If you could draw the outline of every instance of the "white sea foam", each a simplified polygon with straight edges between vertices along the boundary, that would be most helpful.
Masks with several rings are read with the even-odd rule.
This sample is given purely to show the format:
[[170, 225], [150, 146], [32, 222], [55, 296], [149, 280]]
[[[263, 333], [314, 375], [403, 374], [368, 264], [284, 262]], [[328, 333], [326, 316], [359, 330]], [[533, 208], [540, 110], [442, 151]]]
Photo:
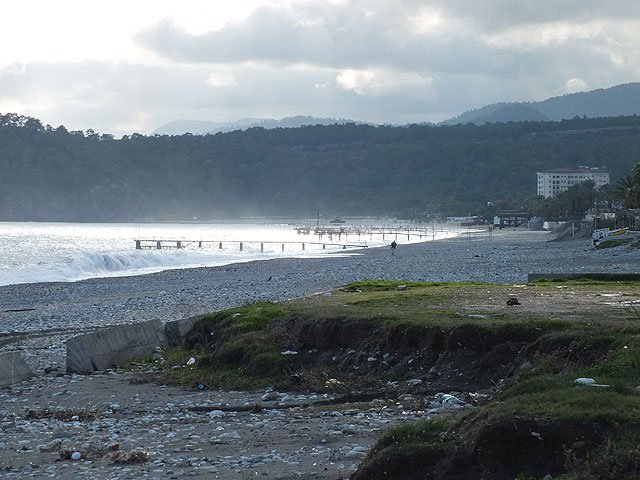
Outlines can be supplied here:
[[233, 255], [210, 255], [178, 251], [134, 251], [128, 252], [113, 253], [93, 252], [82, 252], [49, 262], [40, 262], [32, 264], [6, 266], [0, 267], [0, 285], [20, 283], [75, 281], [88, 278], [142, 274], [156, 272], [168, 269], [221, 265], [249, 259], [246, 255], [242, 260]]

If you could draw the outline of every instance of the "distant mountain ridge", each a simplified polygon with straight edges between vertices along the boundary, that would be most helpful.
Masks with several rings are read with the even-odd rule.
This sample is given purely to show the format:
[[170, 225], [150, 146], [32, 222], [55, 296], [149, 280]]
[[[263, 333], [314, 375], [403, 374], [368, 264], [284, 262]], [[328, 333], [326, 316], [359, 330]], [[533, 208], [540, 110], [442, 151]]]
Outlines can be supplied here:
[[640, 82], [634, 82], [615, 86], [608, 88], [570, 94], [554, 97], [538, 102], [501, 102], [487, 105], [478, 109], [471, 110], [440, 123], [440, 125], [450, 125], [471, 123], [479, 125], [487, 123], [504, 123], [512, 121], [557, 121], [577, 117], [586, 117], [590, 118], [623, 116], [640, 114]]
[[256, 127], [261, 127], [266, 129], [283, 128], [295, 128], [304, 126], [341, 124], [352, 123], [362, 123], [347, 119], [321, 118], [309, 116], [293, 116], [283, 118], [279, 120], [273, 119], [267, 119], [247, 118], [232, 122], [221, 122], [190, 120], [183, 119], [170, 122], [156, 129], [151, 135], [182, 135], [186, 133], [190, 133], [196, 135], [202, 135], [220, 133], [226, 133]]

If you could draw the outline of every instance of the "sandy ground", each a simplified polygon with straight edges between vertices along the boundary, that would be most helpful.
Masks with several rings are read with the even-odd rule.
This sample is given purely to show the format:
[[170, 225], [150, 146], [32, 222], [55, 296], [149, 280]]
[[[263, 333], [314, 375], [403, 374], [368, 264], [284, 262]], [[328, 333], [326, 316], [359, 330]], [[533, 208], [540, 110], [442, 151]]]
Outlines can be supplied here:
[[[37, 373], [35, 379], [0, 391], [0, 476], [4, 478], [180, 478], [191, 475], [206, 478], [347, 478], [385, 427], [429, 415], [413, 407], [433, 402], [435, 398], [381, 399], [369, 407], [346, 405], [281, 408], [299, 403], [323, 402], [326, 398], [299, 397], [283, 392], [244, 392], [191, 391], [150, 384], [135, 384], [128, 374], [114, 372], [88, 376], [57, 375], [64, 369], [64, 342], [72, 335], [104, 327], [159, 318], [165, 321], [192, 316], [258, 300], [285, 300], [328, 290], [352, 281], [374, 278], [437, 281], [480, 281], [523, 285], [529, 272], [639, 272], [640, 264], [639, 250], [593, 251], [589, 239], [549, 242], [550, 234], [542, 232], [506, 231], [414, 245], [400, 245], [394, 257], [388, 249], [372, 249], [356, 256], [324, 259], [283, 259], [211, 268], [169, 271], [147, 276], [91, 280], [75, 283], [35, 284], [0, 287], [0, 351], [19, 351]], [[257, 403], [274, 406], [256, 414], [246, 407]], [[451, 392], [470, 404], [474, 392]], [[81, 460], [59, 459], [77, 452]], [[125, 463], [135, 460], [147, 459], [140, 463]]]

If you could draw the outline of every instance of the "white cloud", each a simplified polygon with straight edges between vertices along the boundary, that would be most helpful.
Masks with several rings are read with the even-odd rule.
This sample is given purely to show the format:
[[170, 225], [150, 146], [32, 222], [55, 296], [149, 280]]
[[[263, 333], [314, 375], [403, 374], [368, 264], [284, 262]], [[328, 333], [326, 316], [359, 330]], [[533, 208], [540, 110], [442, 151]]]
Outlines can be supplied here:
[[340, 72], [336, 78], [336, 82], [345, 90], [351, 90], [360, 95], [364, 94], [366, 89], [370, 88], [370, 87], [373, 82], [374, 76], [373, 72], [365, 71], [359, 71], [351, 69], [347, 69]]
[[602, 25], [597, 22], [586, 24], [573, 24], [566, 22], [552, 22], [539, 25], [529, 25], [508, 29], [495, 34], [491, 34], [486, 37], [489, 45], [501, 48], [521, 49], [538, 48], [547, 48], [555, 45], [559, 46], [573, 40], [585, 40], [590, 39], [602, 34]]
[[563, 89], [564, 93], [574, 93], [588, 90], [589, 86], [586, 81], [580, 78], [571, 78], [564, 83], [564, 87]]
[[640, 80], [640, 10], [629, 0], [566, 0], [544, 4], [533, 0], [328, 0], [135, 0], [114, 0], [107, 5], [81, 0], [23, 0], [5, 4], [0, 22], [0, 42], [8, 48], [0, 49], [0, 112], [13, 112], [40, 117], [45, 123], [118, 134], [134, 129], [145, 134], [165, 122], [181, 118], [220, 121], [249, 117], [280, 117], [301, 114], [384, 122], [436, 121], [496, 101], [541, 100], [557, 94]]
[[233, 75], [228, 73], [215, 72], [209, 74], [206, 81], [207, 85], [214, 87], [223, 87], [227, 86], [236, 85], [237, 83], [236, 79]]
[[244, 19], [264, 1], [260, 0], [245, 0], [241, 2], [230, 0], [182, 0], [178, 2], [171, 0], [113, 0], [106, 4], [81, 0], [65, 0], [61, 3], [47, 0], [22, 0], [3, 4], [0, 34], [0, 43], [12, 47], [0, 49], [0, 65], [17, 61], [28, 62], [46, 61], [51, 62], [74, 62], [88, 60], [112, 61], [145, 60], [144, 53], [139, 51], [133, 42], [134, 33], [148, 28], [168, 18], [183, 31], [195, 35], [221, 28], [228, 23]]
[[364, 70], [346, 69], [338, 72], [336, 79], [336, 83], [345, 90], [349, 90], [361, 95], [366, 95], [371, 94], [375, 95], [386, 94], [403, 90], [429, 88], [433, 82], [433, 78], [411, 73], [383, 70]]
[[409, 17], [409, 22], [415, 31], [422, 34], [437, 34], [444, 26], [445, 28], [446, 21], [443, 14], [440, 10], [427, 6], [420, 8], [415, 14]]

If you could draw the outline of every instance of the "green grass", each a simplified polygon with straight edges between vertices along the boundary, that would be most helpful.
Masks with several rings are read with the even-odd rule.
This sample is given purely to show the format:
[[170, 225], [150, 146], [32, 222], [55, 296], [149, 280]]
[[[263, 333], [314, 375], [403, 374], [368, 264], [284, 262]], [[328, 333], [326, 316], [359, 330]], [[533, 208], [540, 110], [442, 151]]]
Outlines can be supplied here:
[[382, 434], [361, 465], [361, 469], [365, 470], [369, 469], [378, 470], [377, 462], [384, 462], [391, 458], [409, 458], [415, 456], [422, 457], [439, 455], [440, 451], [448, 445], [457, 443], [457, 438], [452, 435], [446, 435], [451, 423], [447, 420], [440, 418], [424, 420], [391, 429]]
[[[167, 377], [184, 384], [201, 383], [217, 387], [250, 389], [273, 385], [291, 389], [291, 376], [303, 377], [308, 389], [325, 384], [329, 389], [356, 388], [354, 382], [371, 374], [347, 366], [349, 373], [343, 376], [313, 364], [316, 354], [283, 355], [282, 351], [295, 347], [301, 335], [370, 335], [375, 342], [387, 335], [401, 339], [403, 330], [418, 335], [428, 329], [437, 329], [480, 344], [494, 338], [528, 343], [529, 366], [507, 381], [493, 401], [456, 419], [419, 422], [391, 430], [382, 435], [363, 464], [372, 468], [379, 462], [391, 458], [400, 463], [411, 456], [437, 459], [445, 452], [464, 444], [485, 425], [510, 423], [514, 419], [526, 419], [541, 425], [560, 425], [564, 428], [592, 428], [600, 443], [589, 457], [589, 462], [568, 456], [565, 478], [632, 478], [640, 467], [640, 435], [634, 432], [640, 424], [640, 317], [640, 311], [623, 303], [638, 297], [638, 282], [548, 281], [520, 287], [475, 283], [445, 283], [374, 281], [353, 283], [332, 293], [278, 304], [262, 302], [211, 314], [198, 321], [188, 335], [185, 348], [167, 351], [168, 367], [164, 373]], [[531, 308], [505, 306], [504, 299], [520, 293]], [[609, 387], [592, 387], [576, 384], [577, 377], [589, 377]], [[546, 308], [537, 308], [537, 299], [547, 299]], [[190, 355], [197, 359], [195, 365], [185, 366]]]
[[434, 418], [400, 426], [383, 433], [372, 450], [370, 455], [377, 455], [385, 450], [399, 446], [404, 447], [408, 445], [429, 443], [435, 446], [441, 446], [454, 440], [450, 437], [446, 437], [445, 434], [449, 427], [451, 422], [443, 418]]
[[[638, 282], [607, 282], [592, 280], [542, 281], [531, 287], [545, 296], [555, 292], [578, 295], [602, 296], [601, 301], [594, 303], [594, 310], [587, 306], [578, 311], [568, 311], [565, 318], [550, 318], [545, 314], [522, 315], [515, 310], [498, 315], [481, 308], [473, 309], [469, 306], [505, 291], [504, 287], [466, 284], [450, 285], [407, 283], [407, 290], [397, 291], [398, 282], [355, 284], [344, 290], [346, 294], [357, 295], [355, 299], [339, 298], [343, 305], [367, 313], [368, 318], [375, 310], [386, 322], [500, 330], [512, 333], [538, 331], [537, 356], [530, 368], [508, 383], [492, 402], [455, 420], [436, 424], [420, 422], [390, 430], [381, 437], [363, 463], [364, 473], [391, 463], [409, 462], [416, 458], [440, 458], [451, 443], [465, 443], [473, 433], [479, 431], [478, 425], [509, 424], [514, 418], [525, 418], [542, 425], [559, 425], [563, 428], [593, 428], [593, 436], [602, 440], [587, 459], [567, 456], [565, 473], [554, 478], [576, 479], [597, 478], [637, 478], [640, 471], [640, 435], [637, 431], [640, 423], [640, 316], [634, 309], [600, 307], [611, 301], [603, 293], [615, 292], [615, 296], [636, 298]], [[589, 377], [609, 387], [592, 387], [576, 384], [575, 378]], [[454, 306], [461, 297], [468, 300], [466, 307]], [[470, 430], [466, 425], [476, 422], [476, 428]], [[469, 314], [479, 316], [469, 322]], [[517, 478], [535, 478], [522, 475]]]
[[[184, 384], [200, 383], [228, 388], [260, 388], [282, 378], [293, 362], [292, 358], [281, 354], [281, 347], [272, 341], [265, 332], [277, 321], [288, 318], [289, 311], [281, 305], [270, 302], [261, 302], [219, 312], [204, 317], [196, 322], [186, 337], [186, 348], [171, 350], [166, 354], [169, 366], [178, 365], [182, 368], [166, 368], [165, 375], [172, 381]], [[186, 361], [191, 355], [198, 360], [193, 366], [186, 366]]]
[[612, 239], [605, 240], [596, 245], [595, 250], [599, 250], [617, 247], [630, 244], [633, 242], [633, 238], [614, 238]]
[[[577, 312], [571, 311], [555, 318], [547, 312], [532, 312], [504, 308], [504, 300], [522, 290], [494, 284], [384, 281], [356, 282], [334, 291], [332, 295], [323, 295], [281, 303], [261, 302], [214, 313], [199, 319], [187, 336], [184, 352], [173, 353], [174, 361], [180, 366], [181, 356], [195, 356], [199, 362], [189, 370], [181, 368], [169, 373], [176, 380], [187, 384], [194, 378], [205, 378], [209, 384], [230, 387], [229, 379], [235, 385], [259, 385], [276, 380], [285, 381], [287, 377], [304, 366], [298, 357], [281, 355], [296, 342], [294, 331], [297, 325], [320, 325], [331, 322], [369, 324], [371, 331], [398, 328], [473, 329], [481, 336], [495, 332], [502, 336], [515, 336], [519, 338], [534, 338], [555, 332], [575, 336], [582, 332], [588, 336], [605, 338], [612, 331], [640, 332], [640, 318], [632, 310], [618, 311], [616, 317], [586, 310]], [[592, 296], [612, 286], [604, 282], [574, 281], [563, 282], [560, 291], [554, 282], [525, 287], [535, 295], [547, 295], [575, 291]], [[622, 288], [633, 290], [634, 284], [625, 284]]]

